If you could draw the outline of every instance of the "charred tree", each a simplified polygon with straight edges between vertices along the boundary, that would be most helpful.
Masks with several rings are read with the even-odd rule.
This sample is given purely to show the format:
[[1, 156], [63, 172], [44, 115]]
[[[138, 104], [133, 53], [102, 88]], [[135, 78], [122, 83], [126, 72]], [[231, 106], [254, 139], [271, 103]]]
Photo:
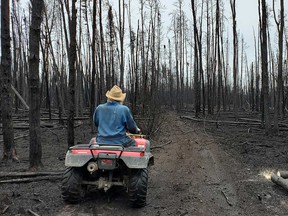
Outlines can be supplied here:
[[1, 108], [2, 112], [0, 116], [2, 116], [2, 120], [3, 128], [2, 126], [4, 143], [3, 150], [3, 160], [11, 159], [17, 161], [18, 161], [14, 140], [14, 134], [12, 116], [12, 94], [11, 85], [12, 81], [11, 72], [11, 55], [10, 32], [10, 1], [5, 0], [1, 0], [1, 53], [2, 51], [1, 58], [0, 83], [1, 96]]
[[238, 65], [238, 38], [237, 34], [236, 15], [236, 8], [235, 1], [237, 0], [230, 0], [230, 4], [232, 13], [233, 31], [233, 97], [234, 99], [233, 103], [234, 113], [236, 120], [238, 117], [238, 112], [237, 114], [238, 106]]
[[29, 100], [30, 104], [29, 117], [30, 130], [29, 128], [30, 142], [30, 149], [29, 153], [30, 169], [35, 170], [39, 169], [43, 166], [41, 161], [42, 155], [41, 135], [40, 122], [40, 92], [39, 85], [40, 87], [39, 70], [39, 59], [40, 37], [40, 33], [42, 18], [42, 13], [44, 5], [44, 0], [32, 0], [32, 16], [30, 28], [29, 39], [29, 49], [30, 53], [29, 58], [29, 75], [30, 95]]
[[68, 101], [69, 111], [68, 115], [67, 124], [68, 145], [69, 147], [74, 145], [74, 128], [75, 108], [75, 93], [76, 73], [76, 68], [75, 64], [76, 62], [76, 17], [77, 13], [76, 8], [76, 1], [78, 0], [73, 0], [72, 3], [72, 18], [70, 21], [69, 29], [70, 33], [70, 37], [69, 56], [69, 92], [68, 96], [69, 100]]
[[273, 10], [274, 14], [275, 22], [277, 26], [278, 34], [278, 68], [277, 87], [276, 100], [275, 104], [274, 117], [274, 129], [277, 133], [279, 129], [278, 121], [279, 113], [281, 118], [283, 118], [284, 105], [283, 100], [284, 102], [284, 95], [283, 88], [284, 90], [283, 83], [283, 46], [284, 26], [284, 0], [280, 0], [280, 20], [278, 21], [276, 17], [276, 14], [274, 6], [275, 5], [275, 1], [273, 1]]
[[193, 17], [193, 23], [194, 29], [193, 27], [194, 37], [194, 100], [195, 112], [195, 116], [198, 117], [200, 113], [201, 105], [201, 91], [200, 70], [200, 63], [199, 58], [201, 58], [199, 55], [199, 48], [200, 50], [199, 43], [199, 39], [197, 23], [196, 12], [196, 8], [193, 0], [191, 0], [192, 13]]
[[216, 7], [216, 16], [215, 35], [216, 33], [215, 38], [216, 42], [215, 43], [215, 57], [217, 60], [217, 70], [218, 74], [217, 75], [218, 79], [217, 86], [218, 87], [217, 92], [217, 113], [219, 114], [221, 106], [222, 92], [222, 68], [221, 51], [221, 47], [220, 49], [221, 43], [221, 29], [220, 10], [220, 4], [219, 0], [217, 0]]
[[99, 75], [100, 77], [98, 81], [99, 91], [99, 102], [104, 102], [104, 90], [106, 87], [105, 88], [104, 69], [104, 48], [105, 50], [104, 41], [104, 36], [102, 20], [102, 1], [99, 1], [99, 19], [100, 37], [100, 48], [99, 65], [100, 65], [99, 70], [100, 74]]
[[267, 37], [267, 11], [266, 0], [261, 0], [261, 12], [260, 9], [260, 0], [258, 0], [259, 6], [259, 11], [260, 29], [261, 49], [261, 59], [262, 79], [262, 93], [263, 97], [262, 100], [263, 107], [262, 114], [264, 118], [265, 132], [268, 135], [271, 131], [271, 125], [269, 115], [269, 85], [268, 64], [268, 58]]
[[[91, 120], [93, 115], [96, 103], [95, 102], [95, 81], [97, 67], [96, 66], [96, 16], [97, 0], [93, 0], [93, 4], [92, 27], [92, 70], [91, 87], [91, 91], [90, 96], [91, 100], [90, 107], [90, 114]], [[94, 125], [93, 123], [90, 125]]]
[[[122, 0], [122, 5], [121, 4], [121, 0], [119, 0], [119, 29], [120, 47], [120, 86], [123, 90], [124, 86], [124, 51], [124, 38], [125, 20], [125, 0]], [[121, 9], [122, 6], [122, 10]]]

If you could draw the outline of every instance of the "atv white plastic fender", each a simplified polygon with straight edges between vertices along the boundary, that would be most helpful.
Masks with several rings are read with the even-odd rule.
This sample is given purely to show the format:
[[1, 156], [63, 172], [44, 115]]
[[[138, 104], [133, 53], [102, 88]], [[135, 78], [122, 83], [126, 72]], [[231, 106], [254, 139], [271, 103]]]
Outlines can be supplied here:
[[[88, 163], [91, 160], [95, 159], [97, 160], [99, 153], [117, 154], [116, 160], [121, 160], [125, 163], [128, 168], [142, 169], [154, 164], [154, 159], [152, 154], [141, 147], [132, 147], [124, 148], [121, 146], [105, 146], [93, 145], [91, 148], [91, 144], [81, 144], [72, 147], [67, 151], [65, 161], [65, 166], [70, 167], [81, 167]], [[150, 146], [149, 149], [150, 151]]]

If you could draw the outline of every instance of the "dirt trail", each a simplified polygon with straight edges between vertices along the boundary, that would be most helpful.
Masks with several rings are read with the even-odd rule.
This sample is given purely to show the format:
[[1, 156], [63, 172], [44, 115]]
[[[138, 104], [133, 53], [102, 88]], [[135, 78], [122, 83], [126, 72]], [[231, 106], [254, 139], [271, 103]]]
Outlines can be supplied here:
[[[237, 207], [237, 201], [235, 191], [229, 177], [229, 173], [226, 167], [220, 162], [225, 161], [225, 165], [230, 158], [225, 153], [221, 151], [215, 141], [202, 130], [190, 123], [187, 123], [172, 114], [166, 120], [172, 124], [165, 124], [165, 128], [161, 128], [162, 135], [160, 139], [164, 139], [171, 140], [172, 144], [156, 152], [155, 153], [157, 165], [153, 168], [151, 175], [154, 184], [166, 191], [162, 195], [163, 200], [159, 200], [159, 205], [163, 206], [161, 213], [172, 215], [182, 215], [186, 213], [188, 215], [221, 215], [235, 215], [239, 215], [240, 211]], [[169, 203], [161, 202], [170, 195]], [[159, 180], [164, 182], [159, 184]]]
[[[140, 209], [133, 209], [128, 204], [126, 191], [120, 190], [111, 190], [106, 194], [100, 194], [92, 191], [81, 204], [71, 205], [64, 203], [61, 197], [61, 180], [13, 184], [0, 184], [0, 213], [6, 208], [4, 215], [12, 215], [25, 216], [31, 215], [27, 210], [31, 210], [40, 215], [63, 216], [135, 216], [219, 216], [250, 215], [256, 216], [281, 215], [287, 215], [288, 208], [287, 193], [259, 174], [264, 170], [277, 169], [287, 170], [287, 131], [277, 137], [265, 137], [261, 131], [254, 128], [252, 132], [244, 126], [239, 127], [223, 125], [217, 128], [213, 125], [205, 125], [182, 119], [174, 112], [165, 112], [163, 123], [157, 132], [157, 136], [151, 140], [152, 150], [155, 160], [155, 165], [150, 168], [149, 175], [147, 206]], [[64, 158], [67, 147], [66, 140], [66, 128], [55, 128], [52, 135], [50, 130], [42, 130], [43, 162], [46, 170], [64, 170]], [[29, 165], [29, 138], [18, 140], [18, 150], [21, 160], [21, 164], [7, 163], [0, 163], [0, 172], [15, 171], [25, 171]], [[76, 136], [77, 142], [89, 141], [91, 136], [88, 121], [76, 129]]]
[[120, 192], [111, 196], [110, 204], [107, 197], [100, 197], [88, 200], [80, 205], [67, 205], [60, 211], [59, 216], [70, 215], [143, 215], [195, 215], [200, 216], [219, 215], [226, 216], [241, 215], [237, 205], [237, 197], [233, 185], [230, 181], [227, 167], [222, 166], [221, 161], [225, 161], [229, 160], [228, 156], [221, 152], [216, 143], [205, 132], [193, 127], [191, 124], [187, 125], [184, 121], [178, 118], [174, 113], [170, 113], [159, 131], [159, 140], [152, 140], [153, 147], [162, 146], [164, 147], [154, 149], [153, 153], [155, 157], [155, 165], [150, 169], [148, 195], [148, 205], [141, 209], [131, 209], [126, 202], [125, 192]]

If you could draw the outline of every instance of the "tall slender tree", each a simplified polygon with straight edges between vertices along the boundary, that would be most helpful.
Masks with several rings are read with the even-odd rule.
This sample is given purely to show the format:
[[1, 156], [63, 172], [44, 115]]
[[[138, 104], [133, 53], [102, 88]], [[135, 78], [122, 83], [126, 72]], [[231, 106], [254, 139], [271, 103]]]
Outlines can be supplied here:
[[[262, 119], [265, 126], [265, 133], [268, 134], [271, 132], [271, 124], [269, 116], [269, 85], [268, 64], [268, 60], [267, 29], [267, 9], [266, 0], [262, 0], [258, 0], [259, 8], [260, 31], [261, 47], [261, 59], [262, 79], [262, 101], [263, 107], [262, 111], [263, 119]], [[261, 6], [261, 11], [260, 8], [260, 4]]]
[[199, 58], [200, 58], [198, 49], [199, 50], [200, 49], [199, 44], [199, 34], [197, 25], [196, 10], [196, 5], [195, 5], [193, 0], [191, 0], [191, 4], [193, 19], [193, 23], [194, 29], [193, 27], [194, 33], [194, 87], [195, 85], [194, 92], [195, 115], [197, 118], [200, 113], [200, 105], [201, 99], [200, 101], [201, 96], [200, 77], [199, 73], [200, 69]]
[[30, 90], [29, 105], [30, 103], [29, 117], [30, 131], [29, 129], [30, 141], [30, 149], [29, 153], [30, 165], [30, 169], [37, 170], [42, 166], [41, 157], [42, 159], [41, 133], [40, 126], [40, 90], [39, 85], [40, 87], [39, 74], [39, 59], [40, 37], [40, 33], [42, 18], [42, 12], [44, 5], [43, 0], [32, 0], [32, 16], [30, 28], [29, 39], [29, 80]]
[[95, 106], [95, 85], [96, 67], [96, 16], [97, 0], [93, 0], [93, 6], [92, 31], [92, 71], [91, 88], [91, 99], [90, 110], [91, 120], [92, 118]]
[[2, 51], [1, 60], [0, 81], [1, 99], [1, 103], [3, 130], [4, 147], [3, 150], [3, 160], [11, 159], [17, 161], [18, 161], [14, 140], [14, 134], [12, 116], [12, 100], [11, 85], [12, 81], [11, 72], [11, 55], [10, 32], [10, 1], [5, 0], [1, 0], [1, 53]]
[[125, 0], [122, 0], [122, 6], [121, 4], [121, 0], [119, 0], [119, 29], [120, 47], [120, 85], [123, 89], [124, 87], [124, 52], [124, 38], [125, 20]]
[[279, 113], [281, 118], [283, 118], [283, 109], [284, 111], [283, 103], [284, 100], [283, 95], [284, 95], [283, 88], [284, 90], [283, 83], [283, 46], [284, 26], [284, 0], [280, 0], [280, 20], [278, 21], [276, 17], [275, 6], [275, 0], [273, 0], [273, 10], [274, 14], [275, 22], [277, 26], [278, 34], [278, 69], [277, 86], [277, 90], [275, 106], [274, 117], [274, 129], [277, 133], [279, 129], [278, 120]]
[[67, 126], [68, 134], [67, 132], [68, 138], [68, 146], [73, 146], [74, 144], [74, 129], [75, 109], [75, 91], [76, 71], [76, 65], [75, 67], [76, 59], [76, 18], [77, 13], [76, 6], [76, 1], [78, 0], [73, 0], [72, 3], [72, 17], [69, 23], [71, 24], [69, 26], [70, 36], [69, 57], [69, 102], [68, 100], [69, 106], [69, 112], [67, 122]]
[[236, 0], [230, 0], [230, 4], [232, 13], [233, 31], [233, 97], [234, 99], [233, 104], [235, 117], [237, 120], [238, 112], [237, 114], [238, 104], [238, 38], [237, 34], [236, 15]]

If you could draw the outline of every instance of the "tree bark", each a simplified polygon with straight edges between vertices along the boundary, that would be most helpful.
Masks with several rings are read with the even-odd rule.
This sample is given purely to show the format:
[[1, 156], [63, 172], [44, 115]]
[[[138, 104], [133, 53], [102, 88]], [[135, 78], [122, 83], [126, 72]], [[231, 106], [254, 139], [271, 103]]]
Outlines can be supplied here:
[[278, 31], [278, 68], [277, 87], [276, 100], [275, 104], [274, 119], [274, 129], [277, 133], [279, 129], [278, 125], [279, 119], [278, 121], [279, 113], [281, 118], [283, 118], [283, 109], [284, 111], [283, 102], [284, 98], [283, 97], [284, 94], [283, 89], [284, 89], [283, 84], [283, 46], [284, 26], [284, 0], [280, 0], [280, 21], [281, 22], [277, 21], [275, 9], [274, 7], [275, 1], [273, 1], [273, 6], [274, 16]]
[[32, 0], [32, 18], [30, 27], [29, 40], [29, 48], [30, 52], [29, 59], [29, 75], [30, 93], [29, 102], [30, 106], [29, 113], [29, 121], [30, 127], [29, 131], [30, 137], [30, 149], [29, 153], [30, 169], [34, 169], [36, 170], [43, 166], [41, 161], [42, 155], [41, 137], [40, 122], [40, 91], [39, 87], [40, 83], [39, 78], [39, 57], [40, 37], [40, 33], [42, 17], [42, 12], [44, 5], [44, 0]]
[[[95, 85], [96, 67], [96, 14], [97, 0], [93, 0], [93, 9], [92, 28], [92, 69], [91, 88], [91, 94], [90, 99], [91, 97], [90, 109], [90, 113], [91, 119], [92, 119], [96, 103], [95, 102]], [[92, 123], [92, 130], [93, 128], [93, 121]]]
[[76, 61], [76, 12], [77, 14], [76, 7], [76, 1], [78, 0], [73, 0], [72, 3], [72, 19], [71, 19], [69, 28], [70, 32], [70, 37], [69, 58], [69, 102], [68, 100], [69, 106], [69, 112], [67, 122], [67, 126], [68, 134], [67, 132], [68, 138], [68, 147], [73, 146], [74, 144], [74, 128], [75, 108], [75, 91], [76, 71], [75, 65]]
[[235, 118], [236, 120], [238, 117], [238, 76], [238, 39], [237, 35], [236, 16], [236, 8], [235, 1], [237, 0], [230, 0], [230, 4], [232, 13], [233, 23], [233, 96], [234, 100], [233, 103]]
[[11, 55], [10, 32], [10, 1], [1, 0], [1, 49], [2, 53], [1, 58], [0, 83], [1, 97], [1, 108], [2, 112], [0, 116], [2, 116], [4, 145], [3, 152], [3, 160], [13, 159], [18, 161], [15, 147], [14, 138], [14, 134], [12, 116], [12, 100], [11, 85], [12, 81], [11, 72]]
[[[262, 83], [263, 101], [262, 99], [263, 104], [263, 108], [262, 113], [264, 118], [265, 132], [268, 135], [271, 131], [271, 125], [269, 115], [269, 84], [268, 63], [268, 58], [267, 37], [267, 17], [266, 0], [262, 0], [261, 3], [261, 13], [259, 8], [259, 14], [261, 33], [260, 37], [261, 39], [261, 57], [262, 77]], [[259, 4], [260, 4], [260, 0], [259, 0]]]
[[272, 174], [271, 179], [271, 181], [287, 190], [288, 190], [288, 180], [276, 175]]

